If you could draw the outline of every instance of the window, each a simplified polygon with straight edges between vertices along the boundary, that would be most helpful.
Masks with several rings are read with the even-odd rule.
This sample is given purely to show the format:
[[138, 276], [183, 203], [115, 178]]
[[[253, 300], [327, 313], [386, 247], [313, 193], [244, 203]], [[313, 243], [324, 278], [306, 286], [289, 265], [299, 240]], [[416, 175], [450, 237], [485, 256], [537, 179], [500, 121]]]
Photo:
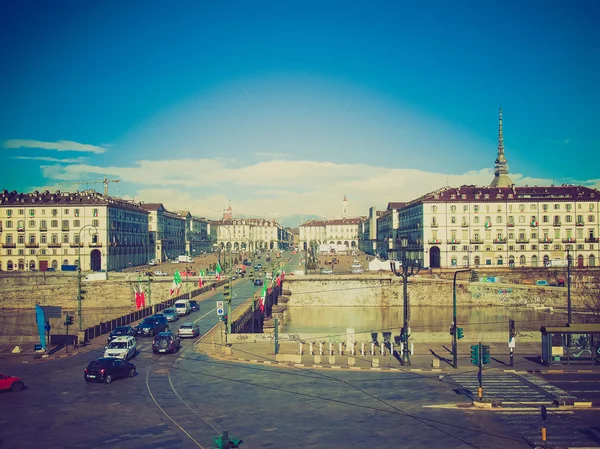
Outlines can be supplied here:
[[479, 218], [480, 217], [476, 216], [474, 218], [474, 224], [479, 224]]
[[36, 240], [36, 238], [35, 234], [30, 234], [29, 237], [29, 243], [31, 244], [35, 244]]
[[452, 213], [455, 213], [456, 211], [456, 206], [454, 205], [452, 205], [451, 208], [450, 207]]
[[520, 224], [526, 223], [525, 222], [525, 216], [519, 216], [518, 218], [520, 219], [518, 220]]
[[92, 215], [95, 217], [98, 217], [98, 209], [93, 209], [92, 211]]
[[58, 221], [56, 220], [51, 220], [51, 227], [54, 228], [58, 227]]
[[58, 244], [58, 234], [52, 234], [51, 239], [51, 243], [54, 244]]
[[565, 215], [565, 222], [570, 223], [572, 222], [572, 217], [571, 215], [567, 215], [566, 217]]
[[19, 236], [18, 234], [17, 240], [18, 238], [17, 243], [22, 244], [24, 244], [24, 237], [21, 233]]
[[18, 211], [18, 215], [24, 215], [24, 211], [23, 209], [19, 209]]
[[436, 213], [437, 211], [437, 206], [432, 206], [431, 209], [433, 213]]
[[6, 228], [12, 228], [13, 226], [13, 222], [11, 220], [7, 220], [9, 221], [6, 221]]
[[589, 215], [588, 217], [588, 221], [589, 223], [593, 223], [594, 221], [594, 217], [593, 215]]
[[75, 217], [79, 217], [79, 213], [80, 213], [79, 209], [75, 209], [74, 211], [74, 215]]
[[549, 216], [545, 215], [542, 218], [542, 222], [545, 223], [549, 223]]
[[24, 220], [18, 220], [17, 224], [17, 228], [20, 230], [23, 230], [24, 228]]
[[554, 204], [554, 208], [555, 210], [559, 210], [560, 208], [560, 204]]
[[473, 206], [474, 212], [478, 212], [479, 210], [479, 205], [475, 205], [474, 208]]
[[496, 222], [498, 223], [502, 223], [503, 221], [503, 220], [502, 216], [497, 216], [496, 218]]
[[531, 238], [534, 239], [538, 238], [537, 237], [537, 233], [536, 232], [532, 232], [531, 234]]
[[40, 223], [40, 229], [44, 230], [47, 229], [47, 221], [45, 220], [41, 220]]
[[69, 214], [69, 209], [64, 209], [64, 214], [67, 215]]
[[45, 244], [47, 243], [47, 236], [46, 234], [42, 234], [40, 237], [40, 243]]
[[451, 218], [451, 224], [455, 224], [456, 222], [456, 218], [457, 217], [453, 216]]
[[29, 223], [29, 227], [33, 228], [34, 226], [35, 228], [35, 222], [34, 220], [30, 220]]
[[80, 220], [74, 220], [73, 225], [75, 228], [79, 228], [80, 226]]
[[11, 217], [12, 215], [12, 210], [7, 210], [6, 213], [7, 213], [7, 217]]
[[525, 209], [525, 205], [521, 204], [520, 206], [519, 204], [519, 209], [522, 213]]
[[69, 242], [69, 235], [67, 234], [63, 234], [62, 244], [63, 243], [68, 244]]
[[99, 227], [99, 220], [92, 220], [92, 225], [96, 227]]
[[546, 204], [545, 203], [542, 207], [543, 211], [547, 211], [548, 209], [548, 205]]
[[69, 229], [69, 221], [67, 220], [62, 220], [62, 228], [65, 229]]

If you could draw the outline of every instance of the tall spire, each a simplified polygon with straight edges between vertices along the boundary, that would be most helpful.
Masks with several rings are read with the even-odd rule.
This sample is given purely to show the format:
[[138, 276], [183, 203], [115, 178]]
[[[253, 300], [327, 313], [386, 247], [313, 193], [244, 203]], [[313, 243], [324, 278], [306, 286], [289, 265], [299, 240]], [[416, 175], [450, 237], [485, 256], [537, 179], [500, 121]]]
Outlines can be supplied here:
[[497, 157], [495, 161], [495, 169], [494, 174], [495, 176], [490, 185], [492, 187], [508, 187], [514, 185], [508, 175], [509, 171], [508, 162], [505, 156], [504, 149], [502, 114], [502, 109], [500, 106], [499, 113], [498, 142]]

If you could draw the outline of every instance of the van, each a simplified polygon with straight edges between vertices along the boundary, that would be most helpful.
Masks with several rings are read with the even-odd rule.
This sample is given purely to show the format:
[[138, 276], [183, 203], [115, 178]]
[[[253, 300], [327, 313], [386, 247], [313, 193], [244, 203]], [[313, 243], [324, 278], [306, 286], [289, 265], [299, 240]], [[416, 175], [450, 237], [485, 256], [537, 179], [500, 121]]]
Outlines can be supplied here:
[[182, 315], [184, 316], [190, 313], [191, 311], [191, 306], [189, 301], [184, 299], [183, 300], [179, 300], [175, 302], [174, 307], [178, 314], [178, 315]]

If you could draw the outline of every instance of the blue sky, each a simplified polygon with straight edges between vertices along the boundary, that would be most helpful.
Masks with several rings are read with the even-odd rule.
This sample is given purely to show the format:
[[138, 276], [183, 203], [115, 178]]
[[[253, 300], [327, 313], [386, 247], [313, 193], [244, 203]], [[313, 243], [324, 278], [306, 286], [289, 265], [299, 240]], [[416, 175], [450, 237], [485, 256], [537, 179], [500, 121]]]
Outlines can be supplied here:
[[263, 216], [289, 223], [307, 216], [335, 217], [341, 214], [341, 198], [347, 194], [351, 215], [365, 215], [371, 205], [383, 209], [389, 201], [405, 201], [445, 185], [490, 184], [496, 152], [498, 106], [502, 104], [506, 152], [513, 180], [519, 185], [573, 183], [599, 188], [600, 105], [600, 2], [591, 0], [575, 2], [554, 1], [304, 2], [291, 1], [185, 2], [3, 2], [0, 6], [0, 60], [0, 137], [2, 156], [0, 188], [17, 191], [102, 189], [102, 184], [85, 184], [85, 180], [121, 179], [108, 187], [112, 194], [147, 202], [163, 202], [168, 209], [188, 209], [201, 216], [217, 219], [230, 201], [237, 216]]

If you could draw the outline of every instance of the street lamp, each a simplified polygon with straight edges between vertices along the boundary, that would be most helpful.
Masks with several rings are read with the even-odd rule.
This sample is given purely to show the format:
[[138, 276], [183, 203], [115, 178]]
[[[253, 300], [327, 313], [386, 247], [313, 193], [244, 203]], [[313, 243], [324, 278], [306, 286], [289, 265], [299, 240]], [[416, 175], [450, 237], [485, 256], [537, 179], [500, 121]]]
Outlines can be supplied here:
[[457, 305], [457, 301], [456, 286], [457, 274], [465, 272], [470, 272], [477, 273], [470, 269], [464, 269], [462, 270], [455, 270], [453, 278], [453, 318], [451, 330], [451, 334], [453, 338], [452, 343], [453, 366], [456, 370], [457, 367]]
[[79, 331], [82, 331], [82, 290], [81, 281], [82, 283], [81, 274], [82, 270], [81, 265], [81, 252], [80, 250], [83, 243], [81, 234], [84, 229], [88, 228], [94, 228], [94, 233], [92, 234], [91, 229], [88, 231], [90, 235], [98, 235], [96, 226], [92, 225], [86, 225], [81, 228], [79, 232], [78, 249], [78, 321]]
[[568, 324], [570, 327], [572, 317], [571, 304], [571, 262], [570, 247], [567, 247], [567, 298]]
[[419, 273], [421, 267], [415, 261], [407, 259], [406, 252], [408, 245], [408, 238], [405, 236], [401, 236], [400, 241], [402, 250], [401, 271], [397, 270], [395, 262], [391, 260], [390, 266], [393, 273], [397, 276], [401, 277], [403, 281], [404, 323], [402, 330], [401, 339], [403, 343], [402, 356], [402, 365], [410, 365], [410, 356], [408, 340], [409, 340], [409, 310], [408, 287], [408, 278]]

